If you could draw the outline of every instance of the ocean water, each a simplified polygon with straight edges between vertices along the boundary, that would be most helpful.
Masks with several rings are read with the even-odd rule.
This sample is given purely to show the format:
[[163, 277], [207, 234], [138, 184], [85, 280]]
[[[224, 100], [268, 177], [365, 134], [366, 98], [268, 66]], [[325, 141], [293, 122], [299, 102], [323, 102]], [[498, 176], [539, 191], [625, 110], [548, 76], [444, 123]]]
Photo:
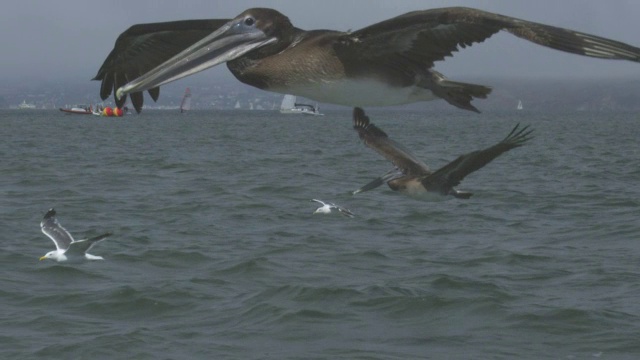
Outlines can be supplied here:
[[[362, 144], [352, 129], [350, 110], [328, 112], [324, 118], [289, 116], [275, 112], [193, 111], [184, 116], [174, 112], [148, 111], [119, 119], [64, 115], [56, 111], [0, 110], [0, 213], [2, 274], [0, 282], [0, 359], [60, 358], [78, 359], [639, 359], [640, 347], [640, 114], [631, 113], [549, 113], [528, 111], [474, 114], [452, 109], [451, 113], [413, 112], [367, 109], [372, 121], [435, 169], [461, 154], [491, 145], [503, 138], [516, 123], [531, 124], [536, 138], [526, 145], [505, 154], [464, 180], [459, 189], [475, 193], [470, 200], [423, 201], [396, 194], [385, 186], [353, 197], [350, 192], [392, 168], [390, 164]], [[77, 239], [110, 231], [115, 234], [92, 249], [106, 260], [70, 265], [37, 259], [55, 247], [38, 227], [43, 214], [54, 206], [60, 221]], [[355, 212], [355, 218], [311, 214], [317, 207], [312, 198], [335, 202]]]

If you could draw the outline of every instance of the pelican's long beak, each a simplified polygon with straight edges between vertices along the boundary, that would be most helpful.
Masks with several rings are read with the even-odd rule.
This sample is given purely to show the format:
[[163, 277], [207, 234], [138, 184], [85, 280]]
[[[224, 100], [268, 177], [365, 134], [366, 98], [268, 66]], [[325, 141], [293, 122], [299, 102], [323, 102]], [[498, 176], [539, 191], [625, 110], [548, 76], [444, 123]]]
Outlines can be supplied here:
[[250, 27], [244, 24], [244, 18], [237, 18], [227, 23], [214, 32], [150, 71], [121, 87], [117, 90], [116, 95], [118, 99], [129, 93], [148, 90], [193, 74], [239, 57], [252, 50], [277, 41], [277, 37], [270, 37], [257, 27]]

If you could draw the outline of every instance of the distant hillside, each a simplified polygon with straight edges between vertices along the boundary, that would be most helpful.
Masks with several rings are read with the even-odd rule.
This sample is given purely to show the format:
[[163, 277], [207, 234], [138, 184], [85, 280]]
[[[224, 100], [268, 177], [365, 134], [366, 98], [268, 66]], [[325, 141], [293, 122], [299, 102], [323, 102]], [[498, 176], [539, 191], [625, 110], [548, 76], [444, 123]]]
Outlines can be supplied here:
[[[475, 100], [474, 104], [483, 111], [515, 109], [518, 100], [522, 100], [525, 110], [562, 111], [640, 111], [640, 78], [631, 80], [606, 80], [494, 79], [490, 78], [478, 79], [457, 79], [456, 80], [481, 84], [490, 86], [494, 89], [487, 100]], [[243, 84], [232, 78], [222, 81], [201, 77], [196, 77], [178, 81], [162, 87], [159, 101], [155, 103], [145, 94], [145, 105], [155, 107], [175, 107], [179, 105], [186, 87], [192, 88], [192, 109], [232, 109], [239, 105], [243, 109], [249, 108], [269, 110], [279, 107], [282, 95], [259, 90]], [[78, 103], [93, 104], [99, 103], [99, 81], [76, 81], [47, 83], [15, 84], [0, 82], [0, 108], [15, 107], [24, 100], [30, 103], [34, 103], [40, 108], [55, 108]], [[428, 103], [420, 103], [394, 107], [398, 109], [423, 109], [427, 107], [436, 111], [443, 109], [452, 110], [451, 106], [441, 100]], [[320, 104], [323, 109], [342, 108], [328, 104]], [[112, 105], [112, 97], [104, 104]]]
[[620, 80], [616, 81], [608, 80], [539, 80], [517, 81], [502, 80], [490, 82], [494, 90], [488, 99], [482, 102], [483, 109], [496, 109], [515, 108], [518, 100], [522, 100], [526, 109], [539, 109], [563, 111], [640, 111], [640, 79], [633, 80]]

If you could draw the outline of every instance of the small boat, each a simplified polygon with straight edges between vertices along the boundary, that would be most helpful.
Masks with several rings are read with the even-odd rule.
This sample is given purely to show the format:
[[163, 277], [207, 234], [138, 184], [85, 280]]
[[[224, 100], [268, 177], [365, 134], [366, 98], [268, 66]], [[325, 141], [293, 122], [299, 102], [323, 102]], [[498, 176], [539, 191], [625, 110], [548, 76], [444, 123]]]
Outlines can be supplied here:
[[32, 104], [26, 103], [26, 100], [22, 100], [24, 101], [20, 104], [18, 106], [19, 109], [36, 109], [36, 105], [34, 104]]
[[191, 93], [189, 88], [187, 87], [180, 106], [180, 111], [181, 113], [185, 113], [191, 109]]
[[75, 105], [70, 108], [59, 108], [59, 110], [65, 113], [69, 114], [88, 115], [92, 115], [93, 113], [93, 109], [91, 105]]
[[280, 112], [284, 114], [301, 114], [317, 116], [324, 116], [324, 114], [320, 113], [318, 105], [313, 105], [300, 103], [296, 103], [296, 96], [294, 95], [286, 94], [283, 99], [280, 108]]
[[521, 100], [519, 100], [517, 106], [517, 110], [523, 110], [523, 105]]

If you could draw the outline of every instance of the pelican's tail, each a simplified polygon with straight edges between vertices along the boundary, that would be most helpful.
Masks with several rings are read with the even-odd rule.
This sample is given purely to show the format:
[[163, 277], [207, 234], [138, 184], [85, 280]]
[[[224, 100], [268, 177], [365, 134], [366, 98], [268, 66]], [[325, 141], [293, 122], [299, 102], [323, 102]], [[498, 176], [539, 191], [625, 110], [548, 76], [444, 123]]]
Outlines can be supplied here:
[[485, 86], [460, 82], [452, 81], [448, 79], [438, 72], [433, 71], [433, 81], [432, 86], [429, 87], [435, 95], [443, 99], [449, 103], [459, 108], [476, 112], [480, 112], [476, 107], [471, 104], [471, 101], [476, 98], [485, 99], [492, 90], [491, 88]]
[[459, 199], [469, 199], [473, 194], [474, 193], [464, 191], [460, 191], [453, 189], [450, 192], [450, 194]]

